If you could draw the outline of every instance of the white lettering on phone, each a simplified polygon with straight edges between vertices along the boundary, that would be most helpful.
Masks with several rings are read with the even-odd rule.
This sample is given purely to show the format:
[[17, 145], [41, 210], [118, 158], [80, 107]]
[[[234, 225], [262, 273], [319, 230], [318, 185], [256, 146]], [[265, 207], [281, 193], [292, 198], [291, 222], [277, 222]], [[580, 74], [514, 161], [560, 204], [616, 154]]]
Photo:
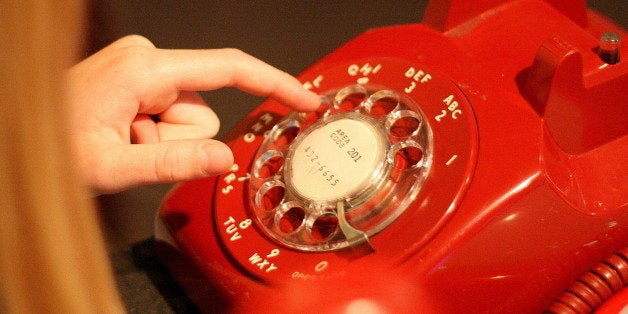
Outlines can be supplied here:
[[251, 133], [246, 133], [243, 137], [244, 142], [248, 143], [252, 143], [255, 139], [256, 138], [255, 134]]
[[368, 63], [366, 63], [361, 66], [357, 64], [352, 64], [348, 67], [347, 71], [349, 75], [354, 76], [362, 75], [362, 77], [358, 78], [357, 81], [358, 84], [367, 84], [369, 81], [368, 75], [372, 74], [376, 74], [382, 67], [381, 63], [373, 66]]
[[260, 270], [263, 270], [268, 273], [272, 271], [274, 271], [278, 269], [278, 267], [273, 263], [272, 263], [265, 258], [262, 258], [258, 253], [254, 253], [249, 259], [250, 263], [260, 268]]
[[442, 109], [440, 114], [434, 117], [437, 122], [441, 122], [442, 119], [446, 117], [448, 113], [450, 113], [450, 117], [455, 120], [459, 117], [458, 116], [462, 114], [462, 110], [458, 108], [459, 104], [457, 100], [454, 99], [454, 95], [452, 94], [443, 99], [443, 103], [447, 106], [446, 109]]
[[230, 169], [232, 173], [228, 175], [223, 179], [227, 185], [221, 189], [221, 192], [226, 195], [227, 194], [234, 190], [234, 186], [230, 183], [237, 179], [240, 183], [248, 179], [248, 173], [245, 179], [239, 178], [237, 178], [234, 172], [238, 171], [239, 170], [239, 166], [238, 165], [234, 163]]
[[454, 154], [446, 163], [447, 166], [451, 165], [458, 156], [457, 154]]
[[319, 273], [325, 270], [329, 266], [329, 262], [325, 261], [320, 261], [314, 268], [315, 272]]
[[320, 87], [322, 81], [324, 77], [322, 75], [318, 75], [311, 83], [310, 81], [306, 81], [303, 85], [304, 88], [310, 90], [315, 87], [317, 88]]
[[252, 223], [252, 219], [246, 219], [242, 221], [238, 224], [236, 224], [236, 219], [231, 216], [229, 216], [227, 220], [222, 225], [226, 226], [225, 231], [227, 234], [231, 235], [230, 240], [230, 241], [234, 241], [238, 240], [242, 238], [242, 236], [239, 232], [240, 229], [245, 229], [249, 227]]
[[256, 138], [255, 133], [259, 133], [268, 129], [268, 126], [271, 125], [274, 120], [273, 116], [269, 113], [265, 113], [260, 116], [256, 122], [250, 127], [250, 132], [243, 135], [243, 139], [245, 143], [252, 143]]
[[403, 90], [407, 93], [411, 93], [417, 86], [417, 82], [418, 83], [422, 84], [427, 82], [433, 77], [428, 73], [424, 72], [423, 70], [419, 69], [418, 70], [413, 67], [411, 67], [404, 73], [405, 77], [413, 79], [412, 80], [409, 86], [408, 86]]
[[274, 249], [267, 255], [266, 256], [267, 258], [271, 258], [279, 255], [280, 251], [279, 249]]

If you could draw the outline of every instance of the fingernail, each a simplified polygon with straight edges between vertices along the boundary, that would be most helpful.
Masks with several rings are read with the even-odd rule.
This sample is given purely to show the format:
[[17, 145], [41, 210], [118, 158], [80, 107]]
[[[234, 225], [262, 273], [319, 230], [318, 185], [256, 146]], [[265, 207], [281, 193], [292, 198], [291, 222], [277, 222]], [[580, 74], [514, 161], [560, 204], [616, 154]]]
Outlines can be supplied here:
[[224, 145], [220, 144], [205, 144], [201, 147], [200, 160], [200, 164], [205, 175], [209, 176], [214, 175], [220, 174], [228, 171], [233, 164], [233, 157], [232, 153], [229, 148]]
[[308, 107], [312, 109], [310, 110], [316, 110], [321, 104], [322, 100], [320, 96], [312, 91], [306, 90], [308, 95], [308, 101], [309, 105]]

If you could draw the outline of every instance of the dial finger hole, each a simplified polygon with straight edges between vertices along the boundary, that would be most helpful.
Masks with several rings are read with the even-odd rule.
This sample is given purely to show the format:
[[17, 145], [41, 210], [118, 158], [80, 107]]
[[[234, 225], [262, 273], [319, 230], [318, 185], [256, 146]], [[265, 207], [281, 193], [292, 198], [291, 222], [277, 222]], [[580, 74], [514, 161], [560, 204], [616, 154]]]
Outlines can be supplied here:
[[283, 148], [291, 144], [292, 142], [296, 137], [300, 130], [301, 129], [297, 126], [293, 126], [293, 127], [286, 128], [275, 140], [275, 145], [276, 143], [277, 147]]
[[403, 138], [413, 136], [417, 134], [420, 128], [421, 124], [421, 119], [419, 115], [415, 112], [410, 110], [401, 110], [394, 112], [388, 116], [385, 123], [386, 127], [391, 135], [398, 138]]
[[272, 132], [270, 136], [274, 143], [277, 148], [283, 148], [289, 145], [296, 137], [301, 129], [300, 124], [297, 120], [291, 119], [283, 120], [274, 127]]
[[271, 150], [264, 153], [261, 157], [256, 160], [253, 173], [256, 178], [262, 179], [266, 179], [271, 177], [278, 173], [282, 168], [284, 162], [284, 158], [282, 153], [275, 150]]
[[366, 98], [367, 92], [365, 88], [359, 85], [352, 85], [342, 89], [338, 92], [334, 98], [333, 107], [337, 110], [341, 112], [345, 112], [353, 110], [360, 106], [360, 105]]
[[424, 154], [422, 149], [419, 144], [414, 141], [408, 140], [409, 141], [400, 142], [393, 145], [388, 153], [387, 159], [390, 164], [391, 162], [394, 166], [394, 169], [399, 170], [405, 170], [414, 168], [419, 167], [422, 163]]
[[399, 106], [399, 98], [397, 94], [391, 91], [387, 90], [381, 90], [371, 95], [364, 103], [366, 112], [372, 115], [372, 116], [381, 117], [385, 116], [397, 109]]
[[289, 234], [297, 232], [304, 224], [306, 212], [301, 205], [296, 202], [289, 202], [281, 205], [281, 210], [277, 214], [276, 219], [276, 224], [280, 231], [285, 234]]
[[332, 213], [328, 212], [321, 215], [315, 218], [310, 229], [310, 233], [313, 239], [317, 241], [323, 241], [328, 239], [332, 237], [337, 231], [339, 227], [338, 218]]
[[260, 209], [264, 211], [271, 211], [275, 209], [282, 202], [285, 195], [285, 187], [282, 181], [275, 180], [264, 183], [257, 193], [255, 199], [256, 206]]

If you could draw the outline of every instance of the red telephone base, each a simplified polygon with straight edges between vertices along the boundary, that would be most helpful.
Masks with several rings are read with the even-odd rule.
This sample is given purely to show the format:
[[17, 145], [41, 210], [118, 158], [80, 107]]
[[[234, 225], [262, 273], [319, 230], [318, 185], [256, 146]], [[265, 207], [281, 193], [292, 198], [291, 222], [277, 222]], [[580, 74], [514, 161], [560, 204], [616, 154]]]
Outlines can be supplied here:
[[[585, 8], [584, 1], [496, 0], [482, 2], [455, 0], [429, 3], [423, 23], [370, 30], [328, 55], [299, 76], [306, 87], [322, 94], [352, 86], [387, 90], [411, 110], [403, 111], [417, 121], [413, 131], [400, 135], [390, 130], [402, 114], [392, 108], [380, 122], [354, 123], [345, 118], [335, 136], [359, 136], [372, 125], [382, 140], [379, 147], [414, 141], [420, 154], [415, 157], [418, 181], [396, 181], [394, 171], [375, 176], [373, 188], [347, 185], [345, 192], [370, 196], [357, 205], [348, 198], [337, 208], [324, 207], [337, 201], [335, 189], [320, 190], [291, 185], [289, 167], [299, 169], [292, 161], [315, 155], [293, 156], [312, 152], [311, 147], [289, 146], [276, 149], [279, 139], [263, 136], [290, 111], [271, 99], [263, 103], [246, 117], [227, 138], [237, 160], [231, 172], [219, 177], [180, 184], [169, 193], [159, 211], [157, 235], [163, 259], [202, 311], [278, 312], [311, 310], [321, 312], [373, 311], [390, 312], [488, 313], [557, 312], [625, 311], [628, 276], [628, 166], [628, 110], [625, 104], [628, 62], [622, 48], [613, 57], [613, 43], [600, 42], [601, 35], [611, 31], [622, 36], [624, 30]], [[389, 162], [366, 144], [365, 151], [338, 155], [331, 151], [319, 152], [316, 158], [332, 158], [299, 181], [322, 185], [333, 173], [322, 169], [335, 168], [339, 178], [345, 173], [348, 158]], [[294, 142], [323, 146], [325, 137], [306, 132], [303, 124]], [[361, 115], [372, 114], [367, 99], [348, 109]], [[287, 191], [267, 207], [263, 201], [276, 186]], [[342, 109], [341, 102], [331, 104], [331, 111], [321, 110], [319, 120]], [[296, 211], [286, 200], [301, 190]], [[274, 167], [269, 156], [284, 156], [283, 167]], [[399, 195], [386, 194], [388, 186], [408, 188]], [[271, 152], [263, 158], [256, 154], [260, 147]], [[329, 220], [316, 221], [326, 209]], [[268, 175], [259, 174], [267, 165], [273, 171]], [[353, 172], [368, 180], [370, 173]], [[312, 124], [326, 132], [325, 124]]]

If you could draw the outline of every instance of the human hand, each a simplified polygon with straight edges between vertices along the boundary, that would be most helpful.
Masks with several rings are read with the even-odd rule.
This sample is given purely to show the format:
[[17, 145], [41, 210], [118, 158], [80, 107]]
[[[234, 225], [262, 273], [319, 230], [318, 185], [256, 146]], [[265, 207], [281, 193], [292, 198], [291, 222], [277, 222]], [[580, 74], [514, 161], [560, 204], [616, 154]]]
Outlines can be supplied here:
[[158, 49], [146, 38], [134, 35], [120, 39], [71, 68], [68, 73], [69, 91], [68, 98], [72, 107], [71, 130], [76, 158], [89, 186], [97, 194], [118, 192], [138, 185], [182, 181], [217, 175], [228, 170], [233, 162], [232, 152], [225, 144], [211, 139], [218, 131], [219, 119], [196, 92], [230, 86], [255, 95], [271, 97], [296, 110], [306, 111], [315, 109], [320, 103], [319, 97], [303, 88], [296, 78], [236, 49], [194, 50], [174, 50]]

